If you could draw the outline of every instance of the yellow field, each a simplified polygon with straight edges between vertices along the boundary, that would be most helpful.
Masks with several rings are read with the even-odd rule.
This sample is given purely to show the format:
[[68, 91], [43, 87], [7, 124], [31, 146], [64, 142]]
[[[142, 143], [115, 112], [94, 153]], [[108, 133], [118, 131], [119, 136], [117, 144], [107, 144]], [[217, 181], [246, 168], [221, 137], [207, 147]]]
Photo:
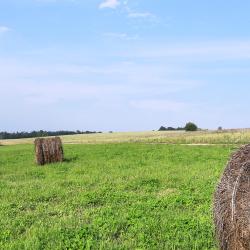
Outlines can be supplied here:
[[[110, 133], [92, 134], [71, 135], [65, 136], [61, 136], [64, 144], [88, 144], [111, 143], [120, 143], [124, 142], [139, 143], [156, 143], [179, 144], [246, 144], [250, 142], [250, 129], [238, 129], [236, 130], [210, 131], [186, 132], [182, 131], [163, 131], [129, 132]], [[1, 140], [0, 141], [1, 145], [28, 144], [33, 144], [34, 138], [30, 139]]]

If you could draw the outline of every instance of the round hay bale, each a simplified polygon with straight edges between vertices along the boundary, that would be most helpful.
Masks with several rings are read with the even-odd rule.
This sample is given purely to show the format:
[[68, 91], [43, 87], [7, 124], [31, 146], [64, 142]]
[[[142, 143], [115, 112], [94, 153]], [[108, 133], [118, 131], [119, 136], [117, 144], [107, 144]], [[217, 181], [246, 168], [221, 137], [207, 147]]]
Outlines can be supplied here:
[[38, 138], [34, 141], [35, 147], [36, 161], [38, 165], [43, 165], [56, 162], [62, 162], [64, 157], [63, 156], [63, 148], [61, 140], [59, 137], [54, 137], [56, 138]]
[[214, 218], [216, 234], [219, 244], [221, 250], [250, 250], [250, 144], [239, 149], [240, 150], [233, 154], [223, 174], [220, 182], [215, 192], [214, 199]]

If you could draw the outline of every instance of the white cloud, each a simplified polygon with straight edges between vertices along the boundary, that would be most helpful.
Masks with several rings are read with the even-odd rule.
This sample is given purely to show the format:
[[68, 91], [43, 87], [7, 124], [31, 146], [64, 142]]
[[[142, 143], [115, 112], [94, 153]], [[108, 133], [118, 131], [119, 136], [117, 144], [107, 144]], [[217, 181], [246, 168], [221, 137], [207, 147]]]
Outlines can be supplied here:
[[152, 21], [157, 21], [157, 17], [153, 14], [149, 12], [136, 11], [127, 6], [127, 4], [123, 4], [125, 5], [125, 10], [127, 14], [127, 17], [133, 19], [146, 19]]
[[151, 18], [155, 16], [151, 13], [147, 12], [129, 12], [128, 15], [129, 18]]
[[120, 3], [118, 0], [107, 0], [103, 2], [99, 5], [100, 10], [101, 9], [106, 8], [110, 8], [114, 9], [118, 7]]
[[113, 33], [107, 32], [109, 33], [104, 33], [104, 36], [108, 37], [113, 38], [124, 40], [136, 40], [138, 39], [138, 35], [135, 35], [131, 36], [126, 33]]
[[[59, 48], [52, 50], [42, 50], [28, 57], [33, 58], [30, 62], [20, 58], [15, 59], [0, 58], [0, 84], [2, 95], [0, 99], [0, 105], [9, 107], [2, 112], [3, 122], [2, 129], [36, 129], [42, 126], [50, 128], [63, 124], [63, 128], [74, 128], [80, 124], [91, 129], [96, 128], [97, 124], [101, 124], [102, 128], [117, 129], [153, 128], [167, 121], [177, 126], [181, 125], [183, 121], [194, 120], [198, 117], [200, 126], [210, 126], [217, 121], [213, 112], [218, 112], [216, 101], [213, 108], [206, 110], [206, 104], [209, 108], [212, 104], [207, 99], [213, 100], [213, 96], [200, 95], [203, 87], [217, 89], [216, 83], [221, 80], [224, 85], [233, 76], [234, 84], [243, 87], [242, 79], [243, 79], [241, 70], [248, 72], [250, 55], [250, 40], [234, 41], [202, 41], [175, 43], [153, 43], [143, 45], [136, 43], [130, 44], [124, 49], [110, 47], [106, 49], [82, 51], [77, 48], [71, 52], [63, 51]], [[225, 117], [226, 121], [222, 125], [231, 123], [229, 108], [226, 116], [221, 110], [216, 117]], [[55, 119], [47, 119], [47, 105], [53, 108], [50, 114], [57, 114]], [[120, 39], [127, 39], [127, 33], [115, 34], [105, 34]], [[27, 110], [24, 118], [17, 112], [21, 109]], [[223, 71], [218, 79], [215, 71], [219, 71], [222, 67]], [[218, 60], [224, 60], [230, 63], [223, 64]], [[205, 99], [204, 104], [199, 105], [201, 99]], [[234, 59], [244, 60], [242, 64]], [[233, 67], [236, 67], [237, 72], [232, 72]], [[129, 114], [129, 118], [124, 118], [124, 114]], [[249, 73], [246, 74], [245, 79], [249, 79]], [[85, 117], [91, 117], [87, 123]], [[148, 124], [143, 127], [142, 122]], [[237, 74], [241, 77], [236, 80]], [[236, 110], [234, 115], [238, 118]], [[47, 60], [42, 60], [45, 55]], [[10, 118], [9, 113], [14, 114]], [[52, 57], [57, 59], [53, 62]], [[226, 86], [224, 91], [228, 91]], [[103, 121], [107, 122], [106, 126]]]
[[250, 40], [236, 41], [224, 40], [226, 41], [215, 41], [205, 42], [185, 43], [173, 44], [154, 44], [154, 46], [146, 46], [132, 50], [124, 55], [128, 58], [130, 57], [137, 58], [147, 58], [154, 59], [156, 58], [164, 60], [173, 61], [185, 60], [190, 61], [197, 61], [206, 62], [222, 60], [236, 60], [250, 59]]
[[9, 29], [11, 28], [9, 28], [5, 26], [0, 26], [0, 35], [1, 33], [5, 33], [11, 30]]
[[[13, 98], [16, 100], [32, 103], [40, 104], [57, 103], [63, 100], [75, 102], [84, 102], [90, 99], [95, 100], [114, 101], [115, 98], [126, 99], [135, 98], [135, 96], [155, 98], [160, 95], [174, 93], [195, 88], [202, 83], [186, 80], [179, 80], [173, 79], [168, 75], [168, 71], [172, 72], [173, 69], [162, 67], [158, 65], [145, 65], [129, 62], [95, 66], [91, 66], [75, 64], [50, 64], [50, 65], [33, 62], [32, 63], [16, 60], [6, 59], [0, 59], [0, 86], [3, 93], [5, 93], [0, 102], [3, 105], [6, 100]], [[148, 102], [135, 102], [130, 104], [141, 108], [150, 106], [150, 109], [157, 109], [157, 105], [161, 106], [161, 110], [174, 109], [173, 105], [165, 102], [157, 103], [151, 100]]]

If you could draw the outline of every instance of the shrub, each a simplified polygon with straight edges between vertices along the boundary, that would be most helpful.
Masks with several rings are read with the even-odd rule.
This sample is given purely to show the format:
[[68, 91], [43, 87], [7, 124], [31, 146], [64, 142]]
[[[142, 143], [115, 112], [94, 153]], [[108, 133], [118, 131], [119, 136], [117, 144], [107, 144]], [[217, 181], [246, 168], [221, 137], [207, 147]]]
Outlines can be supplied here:
[[198, 129], [197, 125], [191, 122], [188, 122], [185, 127], [185, 130], [188, 131], [197, 131]]
[[166, 128], [167, 127], [161, 126], [158, 131], [166, 131], [168, 129]]

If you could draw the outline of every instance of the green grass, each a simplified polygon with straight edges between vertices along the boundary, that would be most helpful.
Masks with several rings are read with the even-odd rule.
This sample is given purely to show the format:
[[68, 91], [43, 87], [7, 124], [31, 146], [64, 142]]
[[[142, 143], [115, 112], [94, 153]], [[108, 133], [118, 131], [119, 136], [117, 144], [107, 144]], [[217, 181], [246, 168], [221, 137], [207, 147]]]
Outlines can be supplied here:
[[137, 144], [102, 144], [98, 145], [65, 145], [66, 160], [64, 163], [38, 167], [34, 163], [33, 145], [0, 146], [0, 249], [134, 249], [200, 249], [216, 249], [214, 237], [211, 211], [212, 195], [219, 177], [233, 148], [229, 146], [193, 146], [171, 145]]

